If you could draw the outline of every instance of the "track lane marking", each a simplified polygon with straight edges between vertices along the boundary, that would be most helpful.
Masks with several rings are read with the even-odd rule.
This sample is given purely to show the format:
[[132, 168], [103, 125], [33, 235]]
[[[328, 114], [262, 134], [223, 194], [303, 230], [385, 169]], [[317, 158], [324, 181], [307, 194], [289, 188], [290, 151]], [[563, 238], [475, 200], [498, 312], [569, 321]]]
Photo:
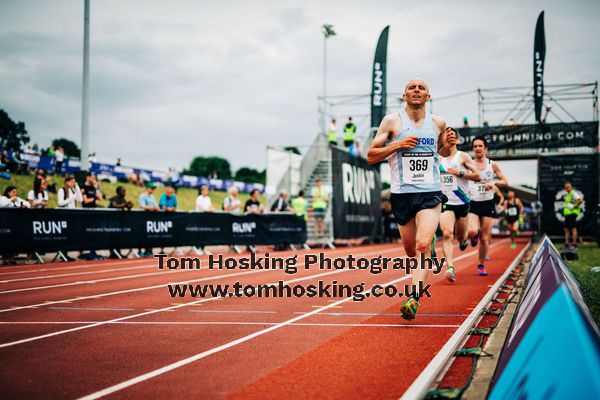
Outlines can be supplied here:
[[[174, 326], [197, 325], [277, 325], [277, 322], [261, 322], [239, 321], [148, 321], [121, 321], [110, 323], [110, 325], [159, 325]], [[333, 326], [336, 327], [387, 327], [410, 328], [457, 328], [461, 325], [455, 324], [387, 324], [357, 323], [292, 323], [288, 326], [302, 326], [325, 327]], [[53, 325], [86, 324], [93, 323], [93, 321], [71, 321], [67, 322], [61, 321], [29, 321], [27, 322], [0, 322], [0, 326], [3, 325]]]

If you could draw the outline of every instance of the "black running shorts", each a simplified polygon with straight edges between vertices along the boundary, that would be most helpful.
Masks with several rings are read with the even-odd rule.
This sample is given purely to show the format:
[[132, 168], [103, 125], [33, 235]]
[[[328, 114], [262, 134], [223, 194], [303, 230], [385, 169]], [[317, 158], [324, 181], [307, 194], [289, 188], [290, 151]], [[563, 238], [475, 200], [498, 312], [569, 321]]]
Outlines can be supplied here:
[[416, 213], [424, 209], [429, 209], [443, 203], [444, 197], [441, 191], [436, 192], [410, 193], [399, 194], [395, 193], [391, 193], [391, 202], [393, 215], [396, 222], [400, 225], [404, 226], [412, 219], [415, 217]]
[[468, 215], [469, 211], [469, 204], [455, 205], [444, 204], [442, 210], [442, 212], [454, 212], [455, 216], [456, 219], [465, 217]]
[[479, 216], [480, 217], [487, 217], [496, 218], [496, 207], [495, 203], [493, 199], [489, 200], [483, 201], [471, 201], [470, 206], [470, 210], [469, 212]]

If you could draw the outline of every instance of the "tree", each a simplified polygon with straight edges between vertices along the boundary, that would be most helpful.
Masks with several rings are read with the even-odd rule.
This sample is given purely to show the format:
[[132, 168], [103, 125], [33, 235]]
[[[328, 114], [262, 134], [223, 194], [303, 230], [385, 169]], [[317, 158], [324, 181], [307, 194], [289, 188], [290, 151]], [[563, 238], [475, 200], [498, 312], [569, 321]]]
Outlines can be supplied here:
[[204, 177], [213, 176], [214, 172], [219, 179], [231, 179], [232, 174], [229, 162], [227, 160], [220, 157], [212, 156], [207, 157], [199, 156], [194, 158], [190, 164], [190, 168], [183, 172], [186, 174]]
[[292, 146], [288, 146], [283, 148], [285, 149], [283, 150], [294, 153], [295, 154], [301, 155], [301, 153], [297, 147]]
[[250, 168], [246, 167], [242, 167], [237, 170], [235, 176], [235, 180], [243, 182], [252, 183], [258, 183], [265, 184], [266, 180], [266, 169], [261, 172], [255, 169]]
[[68, 139], [64, 138], [60, 138], [52, 140], [52, 145], [55, 149], [59, 147], [62, 147], [66, 156], [71, 157], [80, 157], [80, 150], [78, 146], [72, 141]]
[[22, 145], [29, 143], [30, 139], [26, 129], [25, 128], [25, 123], [21, 122], [15, 123], [8, 115], [5, 111], [0, 109], [0, 148], [7, 148], [9, 149], [20, 150]]

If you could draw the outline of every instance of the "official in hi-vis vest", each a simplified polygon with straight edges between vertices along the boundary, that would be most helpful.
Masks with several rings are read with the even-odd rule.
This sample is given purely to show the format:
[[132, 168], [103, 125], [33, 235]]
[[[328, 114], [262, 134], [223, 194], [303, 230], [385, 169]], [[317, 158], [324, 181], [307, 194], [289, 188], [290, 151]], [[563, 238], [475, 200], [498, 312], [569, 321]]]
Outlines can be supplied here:
[[327, 132], [327, 139], [329, 143], [329, 144], [337, 146], [338, 144], [338, 136], [337, 138], [338, 132], [336, 120], [337, 119], [332, 119], [329, 125]]
[[[578, 236], [577, 227], [577, 219], [582, 211], [581, 206], [583, 202], [583, 197], [578, 193], [573, 190], [572, 182], [566, 180], [564, 187], [567, 192], [567, 194], [564, 199], [563, 209], [565, 240], [565, 249], [569, 250], [577, 248], [577, 240]], [[572, 245], [570, 242], [570, 236], [572, 239]]]
[[343, 131], [344, 135], [343, 139], [345, 147], [350, 147], [354, 142], [357, 128], [355, 124], [353, 123], [352, 118], [353, 117], [349, 117]]

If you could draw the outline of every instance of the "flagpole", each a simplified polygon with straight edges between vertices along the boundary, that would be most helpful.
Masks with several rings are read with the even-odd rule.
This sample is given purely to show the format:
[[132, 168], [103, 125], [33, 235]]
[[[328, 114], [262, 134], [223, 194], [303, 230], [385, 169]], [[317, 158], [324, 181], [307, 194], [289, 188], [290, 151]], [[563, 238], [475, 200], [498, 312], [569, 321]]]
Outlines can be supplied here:
[[81, 134], [81, 171], [89, 171], [89, 87], [89, 15], [90, 9], [89, 0], [85, 0], [84, 5], [84, 43], [83, 66], [82, 105]]

